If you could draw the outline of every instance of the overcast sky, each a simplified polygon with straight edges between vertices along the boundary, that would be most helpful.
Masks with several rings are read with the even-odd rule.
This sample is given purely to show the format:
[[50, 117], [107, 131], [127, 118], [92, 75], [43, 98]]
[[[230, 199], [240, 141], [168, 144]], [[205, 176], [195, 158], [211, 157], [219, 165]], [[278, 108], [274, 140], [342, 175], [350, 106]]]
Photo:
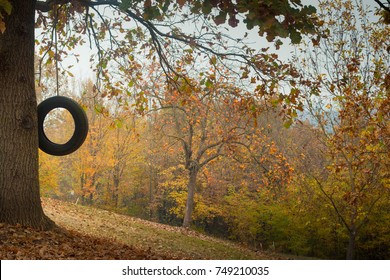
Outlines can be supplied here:
[[[276, 52], [281, 60], [286, 61], [291, 58], [294, 53], [295, 48], [289, 42], [289, 40], [283, 40], [284, 43], [279, 51], [273, 48], [273, 44], [268, 43], [265, 38], [260, 38], [258, 34], [256, 29], [249, 31], [246, 28], [244, 24], [240, 24], [237, 28], [231, 28], [231, 31], [229, 31], [229, 35], [239, 38], [248, 31], [249, 34], [248, 41], [253, 43], [252, 47], [260, 48], [269, 47], [271, 51]], [[85, 80], [89, 78], [94, 79], [94, 74], [91, 68], [90, 62], [89, 62], [91, 54], [95, 54], [96, 50], [92, 49], [91, 51], [89, 44], [85, 44], [84, 46], [80, 46], [76, 49], [76, 53], [80, 55], [79, 58], [79, 62], [77, 63], [74, 57], [65, 58], [63, 64], [65, 66], [70, 65], [74, 65], [72, 69], [72, 73], [74, 74], [76, 79]], [[318, 0], [303, 0], [303, 4], [308, 5], [312, 5], [317, 6]], [[364, 0], [363, 2], [371, 6], [371, 7], [375, 7], [378, 5], [372, 0]]]

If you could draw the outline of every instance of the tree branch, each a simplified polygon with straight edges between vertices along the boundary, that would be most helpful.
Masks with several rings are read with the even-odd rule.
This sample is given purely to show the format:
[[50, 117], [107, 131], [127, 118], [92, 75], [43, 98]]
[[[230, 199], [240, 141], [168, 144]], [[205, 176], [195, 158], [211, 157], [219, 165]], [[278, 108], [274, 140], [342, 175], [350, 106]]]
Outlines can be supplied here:
[[212, 143], [201, 149], [199, 151], [197, 155], [197, 159], [199, 162], [205, 152], [210, 149], [215, 147], [219, 146], [221, 147], [224, 143], [225, 141], [223, 140], [219, 140], [221, 141], [218, 141], [214, 143]]
[[323, 185], [322, 184], [316, 177], [312, 175], [312, 176], [317, 183], [317, 186], [318, 184], [320, 190], [328, 200], [329, 200], [337, 215], [350, 233], [352, 232], [351, 228], [340, 212], [333, 199], [324, 189]]
[[70, 0], [51, 0], [47, 1], [37, 1], [34, 9], [43, 12], [48, 12], [52, 10], [53, 10], [55, 5], [61, 5], [66, 4], [70, 2]]
[[388, 6], [387, 6], [380, 1], [378, 0], [374, 0], [381, 8], [388, 12], [390, 12], [390, 0], [387, 1]]
[[[55, 5], [60, 5], [67, 4], [72, 2], [72, 0], [50, 0], [48, 1], [37, 1], [36, 4], [35, 9], [40, 11], [43, 12], [48, 12], [52, 10]], [[114, 0], [103, 0], [99, 1], [81, 0], [74, 1], [81, 5], [87, 7], [92, 7], [106, 5], [111, 5], [119, 7], [120, 3], [118, 1]]]
[[224, 143], [222, 143], [218, 148], [214, 155], [213, 155], [206, 159], [201, 163], [199, 164], [201, 168], [202, 167], [206, 165], [213, 160], [221, 156], [221, 151], [224, 145]]
[[[174, 39], [173, 40], [195, 47], [203, 52], [217, 56], [219, 58], [230, 58], [227, 60], [244, 63], [251, 67], [258, 76], [264, 81], [263, 72], [259, 70], [254, 59], [254, 56], [236, 52], [219, 52], [206, 45], [207, 41], [203, 44], [196, 41], [198, 38], [181, 33], [177, 35], [170, 32], [165, 33], [158, 29], [155, 24], [145, 19], [133, 12], [129, 9], [125, 10], [121, 9], [121, 3], [116, 0], [98, 0], [94, 1], [88, 0], [73, 0], [78, 4], [85, 7], [93, 7], [106, 5], [118, 8], [122, 12], [141, 24], [148, 30], [151, 36], [153, 45], [158, 54], [160, 60], [160, 64], [163, 68], [163, 71], [169, 79], [168, 71], [187, 80], [175, 70], [170, 64], [164, 51], [164, 48], [158, 38]], [[35, 9], [44, 12], [48, 12], [52, 10], [55, 5], [72, 3], [72, 0], [50, 0], [46, 1], [37, 1]]]

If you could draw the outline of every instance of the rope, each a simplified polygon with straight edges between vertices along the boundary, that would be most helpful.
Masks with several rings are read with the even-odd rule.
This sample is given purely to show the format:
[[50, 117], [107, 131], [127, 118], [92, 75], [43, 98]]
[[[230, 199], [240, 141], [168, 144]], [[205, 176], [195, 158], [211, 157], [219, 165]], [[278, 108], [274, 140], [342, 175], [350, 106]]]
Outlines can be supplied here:
[[55, 60], [56, 78], [56, 93], [58, 97], [59, 95], [59, 76], [58, 59], [58, 45], [57, 32], [58, 14], [58, 9], [59, 8], [55, 9], [55, 27], [54, 25], [55, 30], [54, 34], [55, 44]]

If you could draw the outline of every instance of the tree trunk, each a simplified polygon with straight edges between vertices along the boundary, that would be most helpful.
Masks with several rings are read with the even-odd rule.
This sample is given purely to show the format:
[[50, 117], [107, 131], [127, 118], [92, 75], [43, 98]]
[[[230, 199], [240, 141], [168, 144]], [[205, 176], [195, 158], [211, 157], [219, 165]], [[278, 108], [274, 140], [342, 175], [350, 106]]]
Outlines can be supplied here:
[[34, 77], [34, 47], [35, 1], [15, 0], [11, 1], [13, 13], [9, 16], [5, 16], [6, 30], [4, 34], [0, 34], [0, 222], [25, 225], [41, 229], [51, 228], [55, 224], [45, 216], [41, 205], [38, 175], [38, 142], [37, 119], [37, 108]]
[[354, 226], [349, 235], [349, 240], [348, 244], [347, 251], [346, 259], [349, 260], [353, 260], [355, 256], [356, 238], [356, 231]]
[[194, 208], [194, 197], [196, 185], [197, 176], [199, 169], [196, 167], [191, 167], [189, 170], [189, 180], [187, 188], [188, 190], [188, 194], [186, 204], [185, 212], [184, 214], [183, 227], [188, 227], [191, 225], [192, 221], [192, 215]]
[[116, 208], [118, 208], [119, 196], [119, 185], [120, 181], [118, 176], [114, 175], [113, 186], [114, 184], [113, 189], [113, 197], [112, 195], [114, 202], [115, 209]]

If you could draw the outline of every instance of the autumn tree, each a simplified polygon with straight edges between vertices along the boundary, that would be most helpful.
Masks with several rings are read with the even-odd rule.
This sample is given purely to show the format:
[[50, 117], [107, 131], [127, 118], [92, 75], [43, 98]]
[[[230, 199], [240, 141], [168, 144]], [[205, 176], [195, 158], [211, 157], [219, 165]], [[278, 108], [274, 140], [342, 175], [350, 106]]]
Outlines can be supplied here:
[[[324, 22], [322, 40], [314, 42], [314, 47], [303, 51], [306, 55], [301, 64], [307, 79], [303, 81], [307, 91], [307, 107], [316, 126], [320, 144], [318, 148], [324, 156], [320, 165], [315, 168], [313, 164], [308, 169], [312, 184], [316, 185], [337, 218], [336, 223], [340, 223], [347, 232], [348, 239], [346, 253], [348, 259], [354, 258], [361, 231], [376, 219], [372, 215], [381, 204], [389, 199], [389, 123], [390, 119], [389, 110], [389, 46], [388, 38], [390, 29], [385, 25], [370, 22], [366, 7], [360, 2], [355, 5], [353, 1], [325, 1], [320, 4], [319, 15]], [[314, 95], [320, 95], [317, 99]]]
[[[239, 158], [235, 153], [241, 149], [253, 154], [249, 156], [258, 161], [259, 165], [265, 168], [265, 164], [261, 164], [255, 148], [258, 143], [257, 138], [260, 131], [255, 129], [258, 111], [255, 109], [257, 100], [250, 98], [251, 93], [234, 86], [228, 78], [224, 75], [217, 64], [210, 69], [200, 74], [199, 81], [194, 87], [196, 79], [178, 80], [177, 84], [181, 82], [180, 87], [160, 86], [158, 80], [153, 87], [145, 90], [145, 95], [153, 98], [152, 112], [159, 111], [158, 119], [160, 120], [156, 127], [169, 142], [169, 147], [180, 147], [180, 163], [188, 173], [186, 188], [186, 199], [183, 222], [184, 227], [190, 226], [192, 221], [198, 176], [210, 163], [222, 157]], [[268, 176], [273, 179], [277, 176]], [[268, 172], [274, 172], [271, 168]], [[245, 165], [244, 159], [241, 164]]]
[[229, 226], [230, 237], [241, 241], [256, 249], [264, 249], [273, 246], [275, 241], [279, 246], [285, 237], [288, 231], [284, 224], [278, 223], [283, 219], [287, 219], [285, 203], [288, 198], [288, 190], [290, 186], [291, 176], [294, 171], [280, 148], [270, 136], [269, 130], [284, 130], [283, 125], [272, 127], [270, 123], [265, 126], [260, 126], [261, 119], [266, 119], [265, 114], [261, 114], [258, 118], [259, 126], [251, 127], [251, 133], [235, 143], [228, 156], [214, 166], [208, 169], [210, 189], [224, 186], [225, 190], [219, 203], [221, 209], [221, 215]]
[[[233, 102], [236, 89], [222, 84], [223, 78], [215, 77], [214, 82], [210, 81], [203, 89], [200, 85], [195, 88], [189, 86], [184, 80], [180, 89], [181, 93], [176, 90], [171, 91], [171, 89], [167, 88], [161, 92], [157, 92], [155, 96], [158, 104], [156, 109], [163, 110], [159, 117], [162, 118], [161, 129], [161, 133], [170, 140], [171, 145], [177, 145], [182, 150], [182, 163], [184, 167], [188, 172], [187, 194], [187, 198], [183, 222], [183, 226], [187, 227], [191, 224], [194, 207], [194, 198], [198, 175], [202, 168], [222, 155], [225, 151], [225, 147], [236, 138], [238, 134], [242, 133], [242, 129], [239, 125], [240, 121], [238, 118], [235, 123], [229, 123], [229, 120], [240, 115], [232, 115], [237, 112], [237, 108], [233, 108]], [[230, 106], [229, 111], [227, 105], [222, 102], [223, 98]]]
[[[141, 153], [136, 145], [139, 141], [139, 137], [136, 131], [137, 120], [135, 115], [121, 107], [117, 100], [113, 100], [114, 104], [109, 105], [111, 110], [110, 117], [111, 121], [108, 134], [108, 139], [105, 141], [108, 145], [104, 148], [108, 150], [110, 155], [107, 159], [110, 158], [110, 162], [108, 170], [109, 176], [112, 180], [112, 184], [108, 184], [114, 207], [118, 208], [120, 200], [120, 195], [124, 192], [120, 188], [123, 184], [123, 180], [125, 177], [126, 170], [129, 169], [129, 163], [137, 164], [143, 160], [138, 158]], [[138, 149], [138, 153], [135, 152]]]
[[81, 197], [82, 202], [89, 204], [93, 204], [98, 188], [102, 185], [101, 181], [105, 171], [109, 165], [109, 161], [105, 158], [107, 153], [105, 146], [108, 130], [108, 125], [110, 121], [108, 118], [108, 111], [105, 106], [104, 101], [100, 95], [96, 95], [92, 81], [87, 81], [84, 85], [82, 90], [83, 94], [80, 103], [84, 105], [89, 121], [89, 130], [87, 138], [83, 146], [75, 153], [69, 155], [71, 170], [73, 170], [73, 182], [74, 188]]

